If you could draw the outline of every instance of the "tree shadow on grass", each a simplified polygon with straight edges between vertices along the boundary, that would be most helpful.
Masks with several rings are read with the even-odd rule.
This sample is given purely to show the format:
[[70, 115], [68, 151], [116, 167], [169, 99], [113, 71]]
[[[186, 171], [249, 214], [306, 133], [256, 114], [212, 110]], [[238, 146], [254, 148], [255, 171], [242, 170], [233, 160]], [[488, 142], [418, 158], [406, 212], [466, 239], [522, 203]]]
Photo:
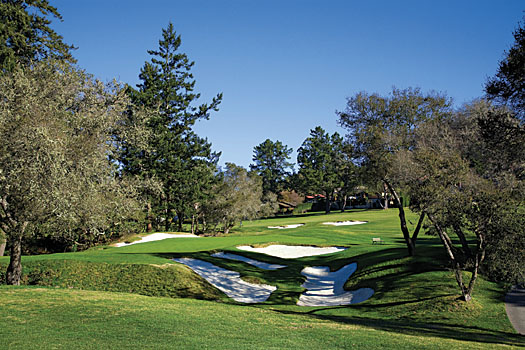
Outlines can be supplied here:
[[[346, 307], [330, 307], [332, 308], [317, 309], [304, 312], [300, 312], [288, 310], [279, 310], [273, 309], [274, 312], [293, 315], [300, 315], [321, 320], [326, 320], [342, 324], [369, 327], [378, 330], [403, 334], [412, 336], [425, 337], [437, 337], [447, 339], [453, 339], [463, 341], [498, 344], [502, 344], [514, 346], [525, 346], [525, 337], [515, 334], [485, 328], [454, 323], [434, 322], [424, 322], [409, 320], [391, 320], [380, 318], [368, 317], [327, 315], [319, 314], [319, 312]], [[406, 301], [402, 303], [416, 303], [422, 300], [415, 300], [413, 301]], [[378, 307], [387, 307], [392, 305], [392, 303], [386, 303]], [[442, 297], [440, 296], [427, 299], [432, 299]]]

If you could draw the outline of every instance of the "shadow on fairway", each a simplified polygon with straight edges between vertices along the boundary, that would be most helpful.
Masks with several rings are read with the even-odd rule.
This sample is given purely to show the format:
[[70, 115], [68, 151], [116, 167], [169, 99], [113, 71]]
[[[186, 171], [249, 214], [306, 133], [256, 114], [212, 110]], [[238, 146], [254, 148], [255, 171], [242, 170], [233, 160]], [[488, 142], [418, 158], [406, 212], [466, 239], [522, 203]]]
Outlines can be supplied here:
[[[322, 320], [327, 320], [343, 324], [369, 327], [374, 329], [421, 337], [438, 337], [448, 339], [454, 339], [463, 341], [487, 343], [511, 345], [512, 346], [525, 346], [525, 337], [515, 334], [503, 332], [477, 327], [471, 327], [460, 324], [449, 324], [441, 322], [418, 322], [402, 320], [389, 320], [377, 318], [363, 317], [358, 317], [354, 316], [350, 317], [326, 315], [319, 315], [318, 312], [336, 309], [332, 307], [327, 309], [317, 309], [305, 313], [286, 310], [272, 310], [275, 312], [286, 314], [306, 315]], [[412, 302], [417, 302], [420, 300], [416, 300]]]

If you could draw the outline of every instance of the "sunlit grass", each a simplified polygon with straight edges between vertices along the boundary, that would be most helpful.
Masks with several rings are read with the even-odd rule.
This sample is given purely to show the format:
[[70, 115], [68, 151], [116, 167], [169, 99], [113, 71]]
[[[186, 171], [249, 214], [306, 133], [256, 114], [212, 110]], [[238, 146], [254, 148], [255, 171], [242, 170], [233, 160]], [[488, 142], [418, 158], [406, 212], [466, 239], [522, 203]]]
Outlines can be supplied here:
[[[98, 247], [85, 252], [23, 257], [25, 282], [66, 289], [29, 289], [5, 288], [0, 291], [2, 300], [10, 300], [7, 304], [0, 303], [0, 312], [5, 322], [12, 320], [28, 332], [34, 324], [40, 323], [43, 330], [40, 336], [47, 339], [50, 334], [61, 339], [55, 348], [96, 348], [106, 341], [109, 348], [124, 348], [135, 344], [147, 348], [320, 348], [376, 347], [401, 348], [497, 348], [499, 344], [524, 346], [523, 339], [516, 335], [506, 316], [502, 300], [504, 293], [502, 286], [480, 279], [474, 291], [474, 301], [468, 304], [458, 300], [459, 293], [452, 272], [448, 270], [440, 242], [436, 237], [420, 235], [415, 258], [407, 257], [406, 248], [400, 232], [397, 210], [356, 211], [326, 215], [315, 214], [245, 222], [230, 235], [221, 237], [177, 238], [122, 247]], [[344, 287], [349, 290], [367, 287], [375, 289], [375, 295], [366, 302], [342, 307], [314, 308], [295, 305], [302, 291], [303, 276], [299, 273], [306, 266], [326, 265], [334, 270], [354, 261], [359, 267]], [[172, 262], [173, 257], [189, 257], [198, 258], [240, 273], [243, 279], [279, 287], [264, 304], [244, 305], [233, 302], [183, 266]], [[270, 243], [346, 247], [345, 252], [295, 259], [285, 259], [237, 250], [238, 245], [266, 245]], [[210, 257], [216, 251], [231, 252], [266, 262], [287, 265], [284, 269], [265, 271], [243, 262]], [[66, 310], [61, 319], [71, 328], [63, 331], [64, 336], [44, 332], [54, 324], [46, 313], [57, 308]], [[324, 221], [367, 220], [363, 225], [341, 226], [322, 225]], [[295, 229], [275, 230], [267, 227], [298, 223], [306, 224]], [[118, 292], [132, 292], [136, 294], [83, 292], [78, 289]], [[410, 227], [416, 223], [418, 217], [408, 212]], [[40, 305], [25, 301], [26, 296], [32, 300], [49, 300]], [[203, 302], [176, 297], [203, 298], [216, 301]], [[100, 321], [96, 315], [107, 309], [108, 317]], [[372, 244], [372, 237], [380, 237], [386, 244]], [[76, 324], [85, 324], [86, 331], [73, 329]], [[78, 331], [78, 339], [74, 341], [65, 338]], [[140, 297], [136, 293], [170, 298]], [[0, 262], [4, 269], [8, 261], [4, 256]], [[89, 337], [98, 338], [89, 343]]]

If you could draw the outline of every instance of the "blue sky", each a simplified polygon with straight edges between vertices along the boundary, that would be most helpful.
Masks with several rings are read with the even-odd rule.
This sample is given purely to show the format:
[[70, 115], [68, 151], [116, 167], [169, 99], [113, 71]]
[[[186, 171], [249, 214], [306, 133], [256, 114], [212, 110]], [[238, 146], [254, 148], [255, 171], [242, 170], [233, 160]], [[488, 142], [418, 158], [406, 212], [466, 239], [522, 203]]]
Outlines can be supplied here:
[[337, 126], [335, 111], [344, 109], [346, 98], [362, 91], [388, 94], [392, 88], [420, 87], [423, 91], [434, 90], [447, 93], [458, 106], [482, 95], [484, 82], [496, 72], [498, 63], [513, 42], [512, 33], [524, 15], [525, 2], [510, 0], [371, 1], [247, 0], [74, 0], [50, 0], [63, 16], [63, 22], [53, 21], [53, 27], [69, 43], [79, 47], [74, 53], [80, 66], [104, 81], [114, 79], [136, 86], [140, 69], [149, 58], [146, 50], [157, 49], [162, 30], [171, 21], [182, 38], [182, 49], [195, 63], [193, 71], [196, 81], [196, 90], [202, 94], [201, 101], [208, 102], [220, 91], [224, 96], [220, 111], [212, 114], [210, 120], [197, 122], [196, 131], [211, 142], [214, 150], [223, 152], [219, 163], [231, 162], [247, 167], [252, 161], [253, 147], [268, 139], [279, 140], [296, 151], [312, 129], [319, 125], [329, 131], [344, 134], [344, 130]]

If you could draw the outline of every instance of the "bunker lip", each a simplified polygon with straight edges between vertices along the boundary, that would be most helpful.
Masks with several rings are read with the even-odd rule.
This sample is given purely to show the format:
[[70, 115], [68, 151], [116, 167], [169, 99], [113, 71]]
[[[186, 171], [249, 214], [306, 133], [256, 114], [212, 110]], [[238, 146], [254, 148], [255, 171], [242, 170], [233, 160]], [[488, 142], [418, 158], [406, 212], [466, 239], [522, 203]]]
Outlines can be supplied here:
[[265, 270], [274, 270], [287, 267], [286, 265], [272, 264], [259, 261], [235, 254], [228, 253], [224, 252], [220, 252], [210, 255], [213, 257], [223, 258], [226, 259], [240, 261], [245, 262], [249, 264]]
[[189, 258], [172, 259], [187, 266], [211, 284], [223, 292], [229, 297], [238, 302], [245, 303], [257, 303], [266, 301], [272, 293], [277, 287], [264, 284], [256, 284], [247, 282], [241, 279], [238, 272], [225, 269], [201, 260]]
[[296, 228], [302, 226], [304, 226], [304, 223], [299, 223], [301, 224], [291, 224], [287, 225], [273, 226], [268, 226], [269, 229], [291, 229]]
[[266, 247], [255, 248], [247, 245], [243, 246], [237, 246], [237, 249], [247, 251], [265, 254], [281, 258], [288, 259], [301, 258], [301, 257], [322, 255], [340, 252], [345, 250], [348, 248], [340, 247], [326, 247], [304, 246], [278, 245], [270, 245]]
[[[309, 306], [314, 307], [348, 305], [362, 302], [368, 299], [374, 294], [374, 290], [370, 288], [363, 288], [353, 291], [347, 291], [343, 288], [346, 281], [355, 271], [357, 267], [356, 262], [345, 266], [331, 273], [328, 266], [321, 266], [305, 267], [300, 273], [307, 278], [302, 287], [306, 289], [297, 302], [297, 306]], [[241, 279], [238, 272], [225, 269], [201, 260], [189, 258], [172, 259], [187, 266], [235, 301], [243, 303], [256, 303], [266, 301], [277, 287], [269, 285], [249, 283]], [[278, 248], [288, 251], [288, 256], [297, 255], [298, 249], [302, 255], [304, 246], [287, 246], [283, 245]], [[218, 253], [211, 256], [234, 259], [245, 258], [238, 255], [226, 253]], [[265, 263], [252, 259], [246, 258], [256, 265]], [[320, 248], [309, 246], [308, 248]]]
[[368, 223], [365, 221], [338, 221], [336, 222], [325, 222], [322, 224], [327, 225], [340, 226], [355, 225]]
[[143, 237], [139, 240], [129, 243], [123, 242], [117, 243], [113, 246], [117, 247], [121, 247], [136, 244], [150, 242], [173, 238], [193, 238], [200, 237], [192, 234], [183, 234], [163, 233], [154, 233]]
[[362, 302], [368, 299], [374, 294], [374, 290], [370, 288], [363, 288], [353, 291], [348, 291], [344, 290], [344, 285], [346, 281], [357, 269], [357, 263], [351, 263], [341, 268], [337, 271], [331, 272], [329, 266], [321, 266], [305, 267], [300, 273], [307, 278], [302, 287], [308, 290], [300, 296], [297, 305], [301, 306], [331, 306], [348, 305]]

